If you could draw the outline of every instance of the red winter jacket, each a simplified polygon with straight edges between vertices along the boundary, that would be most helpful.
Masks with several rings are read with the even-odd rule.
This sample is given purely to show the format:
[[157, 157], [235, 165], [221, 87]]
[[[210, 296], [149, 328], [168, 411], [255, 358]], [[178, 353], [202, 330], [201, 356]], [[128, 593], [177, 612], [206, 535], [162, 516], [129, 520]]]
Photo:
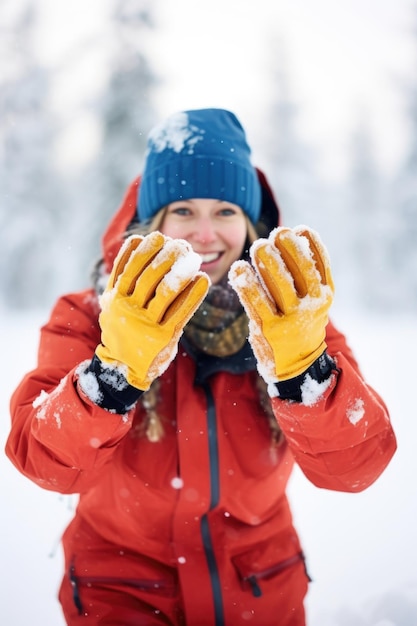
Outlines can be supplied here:
[[[303, 599], [308, 585], [300, 544], [293, 526], [285, 491], [294, 460], [317, 487], [352, 492], [363, 490], [377, 479], [394, 453], [396, 444], [386, 409], [380, 397], [364, 381], [343, 335], [330, 323], [327, 332], [328, 351], [338, 364], [329, 387], [313, 407], [277, 398], [270, 400], [285, 441], [273, 449], [270, 428], [259, 400], [254, 363], [231, 371], [226, 364], [209, 369], [196, 362], [181, 345], [176, 358], [161, 378], [158, 412], [164, 418], [165, 436], [154, 444], [142, 435], [143, 408], [140, 402], [126, 415], [113, 414], [93, 404], [77, 388], [77, 369], [80, 363], [91, 358], [100, 339], [98, 298], [92, 289], [59, 298], [48, 323], [42, 328], [37, 368], [25, 376], [11, 399], [12, 426], [6, 453], [19, 470], [43, 488], [64, 493], [80, 493], [78, 509], [63, 539], [67, 567], [59, 595], [68, 624], [185, 624], [193, 626], [235, 626], [250, 623], [260, 626], [302, 626], [304, 622]], [[108, 271], [122, 240], [123, 232], [135, 213], [138, 181], [134, 182], [104, 237], [104, 253]], [[264, 190], [264, 212], [276, 217], [277, 209], [265, 179], [260, 175]]]

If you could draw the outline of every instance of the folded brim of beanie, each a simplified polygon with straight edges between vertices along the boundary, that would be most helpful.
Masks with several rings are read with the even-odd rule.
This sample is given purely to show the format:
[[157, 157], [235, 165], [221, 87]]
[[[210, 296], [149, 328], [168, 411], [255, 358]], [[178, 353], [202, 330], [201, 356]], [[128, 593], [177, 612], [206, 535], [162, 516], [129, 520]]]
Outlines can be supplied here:
[[240, 206], [254, 224], [259, 217], [260, 197], [260, 186], [253, 168], [245, 168], [240, 164], [230, 160], [194, 155], [178, 157], [166, 162], [151, 172], [147, 172], [147, 176], [142, 182], [139, 192], [140, 196], [140, 221], [145, 220], [155, 214], [157, 210], [175, 201], [196, 198], [212, 198], [228, 201]]

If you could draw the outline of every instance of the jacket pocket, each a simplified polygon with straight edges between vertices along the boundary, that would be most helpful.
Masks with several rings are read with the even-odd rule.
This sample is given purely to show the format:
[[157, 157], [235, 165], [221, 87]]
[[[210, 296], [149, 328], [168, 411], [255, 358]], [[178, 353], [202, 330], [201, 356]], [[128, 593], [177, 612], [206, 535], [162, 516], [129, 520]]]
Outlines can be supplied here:
[[232, 561], [237, 571], [240, 580], [243, 587], [251, 590], [254, 597], [258, 597], [262, 596], [262, 581], [266, 581], [271, 579], [301, 563], [304, 565], [304, 573], [308, 580], [311, 581], [306, 569], [305, 556], [301, 550], [285, 558], [281, 558], [277, 559], [276, 555], [277, 551], [273, 541], [261, 545], [251, 550], [233, 557]]
[[166, 579], [129, 577], [98, 575], [77, 575], [74, 563], [71, 563], [68, 574], [72, 589], [72, 594], [73, 600], [79, 614], [83, 614], [83, 608], [81, 596], [83, 588], [90, 587], [99, 587], [104, 590], [109, 589], [130, 589], [133, 593], [142, 592], [163, 595], [167, 597], [174, 597], [177, 592], [177, 584]]

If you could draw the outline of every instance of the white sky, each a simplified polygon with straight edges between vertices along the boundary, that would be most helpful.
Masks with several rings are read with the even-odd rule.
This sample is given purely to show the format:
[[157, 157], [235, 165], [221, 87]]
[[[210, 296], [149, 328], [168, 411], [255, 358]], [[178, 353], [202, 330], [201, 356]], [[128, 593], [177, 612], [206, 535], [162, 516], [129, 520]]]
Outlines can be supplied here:
[[[240, 0], [158, 0], [155, 5], [158, 28], [146, 41], [155, 69], [168, 81], [157, 102], [162, 117], [185, 108], [219, 106], [233, 109], [246, 128], [256, 157], [257, 138], [271, 85], [269, 70], [275, 42], [279, 41], [286, 57], [292, 91], [299, 105], [299, 127], [302, 134], [319, 152], [322, 174], [337, 178], [343, 171], [349, 136], [360, 110], [367, 111], [375, 137], [378, 159], [387, 172], [399, 162], [405, 148], [407, 128], [404, 113], [405, 98], [402, 91], [413, 70], [413, 55], [417, 57], [411, 37], [414, 0]], [[104, 79], [103, 49], [111, 47], [111, 36], [107, 24], [108, 0], [70, 0], [42, 0], [44, 11], [44, 27], [39, 38], [39, 52], [44, 61], [52, 65], [64, 58], [68, 61], [67, 70], [57, 87], [56, 102], [58, 107], [66, 108], [73, 123], [64, 148], [70, 153], [77, 137], [85, 133], [90, 120], [80, 114], [78, 105], [95, 91]]]

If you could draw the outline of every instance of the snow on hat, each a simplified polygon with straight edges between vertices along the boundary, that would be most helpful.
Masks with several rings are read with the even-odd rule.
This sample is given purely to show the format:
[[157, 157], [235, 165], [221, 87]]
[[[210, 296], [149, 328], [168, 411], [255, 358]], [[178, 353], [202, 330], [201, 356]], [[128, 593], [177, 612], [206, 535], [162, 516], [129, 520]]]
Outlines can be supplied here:
[[176, 113], [149, 132], [145, 165], [139, 190], [138, 211], [139, 220], [143, 221], [152, 217], [164, 206], [178, 200], [196, 198], [213, 198], [227, 201], [239, 205], [254, 224], [258, 221], [261, 205], [261, 190], [256, 171], [250, 161], [250, 148], [246, 140], [244, 129], [234, 114], [224, 109], [202, 109]]

